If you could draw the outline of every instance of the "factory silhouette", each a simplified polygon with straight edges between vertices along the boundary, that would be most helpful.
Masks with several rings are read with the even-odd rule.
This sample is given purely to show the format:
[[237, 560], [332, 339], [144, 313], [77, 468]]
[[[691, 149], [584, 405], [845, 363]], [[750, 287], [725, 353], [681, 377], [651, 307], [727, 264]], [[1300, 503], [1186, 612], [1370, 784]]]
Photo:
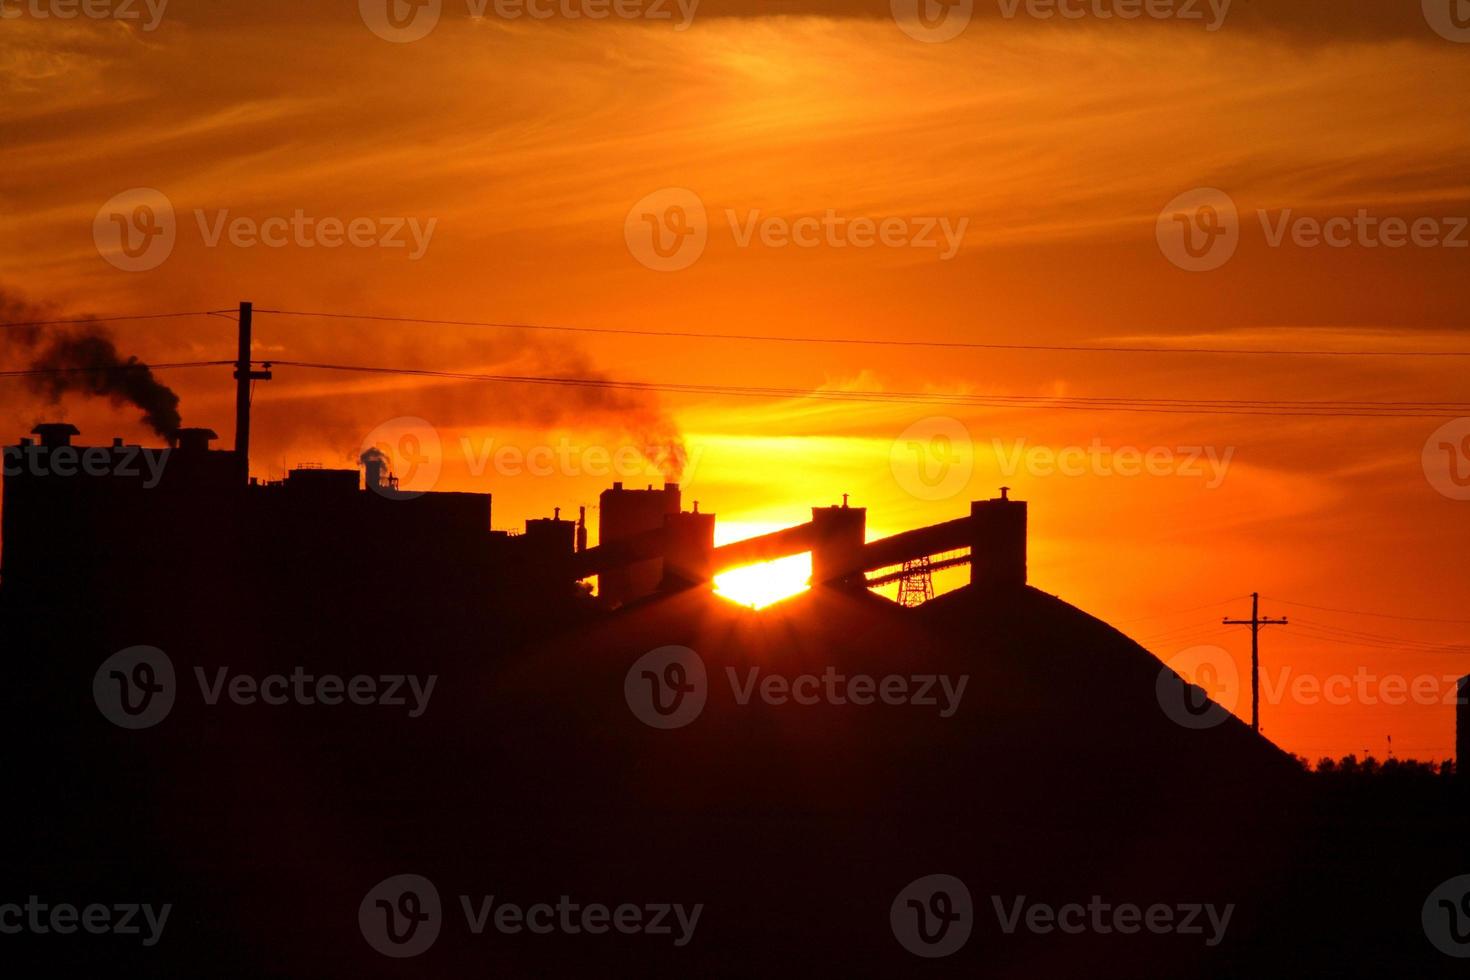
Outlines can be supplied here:
[[[368, 450], [357, 469], [294, 468], [277, 482], [249, 477], [250, 338], [242, 318], [234, 448], [206, 428], [178, 428], [150, 471], [136, 445], [83, 446], [75, 426], [49, 421], [5, 451], [0, 614], [10, 675], [4, 689], [15, 890], [68, 900], [173, 903], [166, 935], [150, 949], [116, 936], [63, 944], [54, 936], [2, 937], [19, 962], [140, 976], [779, 975], [1198, 976], [1440, 976], [1458, 964], [1425, 941], [1419, 909], [1436, 883], [1470, 866], [1464, 786], [1408, 781], [1391, 795], [1316, 785], [1295, 760], [1235, 718], [1189, 729], [1160, 709], [1161, 690], [1202, 712], [1212, 704], [1124, 634], [1027, 582], [1027, 504], [1003, 491], [945, 522], [867, 542], [865, 509], [846, 500], [813, 507], [809, 523], [716, 548], [714, 513], [686, 508], [678, 484], [602, 491], [594, 543], [585, 514], [528, 519], [521, 534], [492, 530], [490, 493], [401, 491], [386, 457]], [[647, 935], [474, 935], [448, 926], [463, 897], [490, 894], [511, 902], [702, 903], [699, 929], [684, 947]], [[1216, 946], [1187, 934], [1073, 934], [1000, 928], [991, 904], [1022, 895], [1062, 905], [1097, 895], [1114, 902], [1232, 905], [1231, 927]], [[741, 701], [721, 685], [750, 673], [966, 678], [962, 704], [952, 715], [894, 705]], [[204, 696], [211, 678], [301, 674], [436, 679], [420, 716], [379, 704], [264, 704]], [[364, 940], [357, 909], [378, 882], [411, 872], [437, 885], [446, 922], [433, 947], [411, 959], [386, 958]], [[935, 873], [958, 877], [971, 891], [969, 944], [942, 959], [918, 958], [896, 939], [889, 911], [906, 884]], [[109, 656], [142, 645], [165, 653], [175, 675], [171, 711], [153, 726], [131, 731], [100, 713], [92, 685]], [[701, 714], [675, 731], [644, 723], [624, 695], [631, 664], [669, 647], [695, 652], [708, 680]], [[711, 580], [722, 570], [810, 551], [813, 588], [756, 613], [715, 596]], [[911, 609], [872, 592], [910, 563], [958, 552], [969, 583]]]

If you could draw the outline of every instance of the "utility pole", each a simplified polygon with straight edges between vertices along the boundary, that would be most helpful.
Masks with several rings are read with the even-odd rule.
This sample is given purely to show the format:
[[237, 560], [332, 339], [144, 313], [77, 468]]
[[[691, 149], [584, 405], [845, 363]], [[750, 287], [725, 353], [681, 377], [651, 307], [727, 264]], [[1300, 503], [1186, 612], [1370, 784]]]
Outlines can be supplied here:
[[1261, 618], [1259, 614], [1259, 593], [1252, 593], [1252, 612], [1250, 620], [1223, 618], [1222, 623], [1226, 625], [1247, 625], [1251, 627], [1251, 677], [1252, 699], [1252, 730], [1259, 735], [1259, 632], [1261, 627], [1267, 625], [1288, 625], [1286, 617], [1276, 618]]
[[270, 370], [252, 371], [252, 330], [253, 306], [251, 302], [241, 302], [239, 306], [237, 359], [234, 374], [236, 383], [235, 451], [242, 485], [249, 483], [250, 408], [252, 382], [258, 380], [270, 380], [272, 376]]

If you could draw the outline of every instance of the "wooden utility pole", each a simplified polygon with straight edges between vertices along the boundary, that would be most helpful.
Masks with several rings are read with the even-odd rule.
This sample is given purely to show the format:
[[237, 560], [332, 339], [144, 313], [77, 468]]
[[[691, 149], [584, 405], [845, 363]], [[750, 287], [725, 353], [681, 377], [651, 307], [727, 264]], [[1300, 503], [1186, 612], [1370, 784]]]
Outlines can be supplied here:
[[234, 375], [237, 383], [236, 388], [235, 449], [241, 484], [249, 484], [250, 409], [252, 382], [259, 380], [270, 380], [272, 376], [270, 370], [252, 371], [252, 330], [253, 306], [251, 302], [241, 302], [239, 307], [237, 359]]
[[1250, 620], [1224, 618], [1222, 622], [1226, 625], [1247, 625], [1251, 627], [1251, 677], [1252, 699], [1252, 729], [1259, 735], [1259, 632], [1261, 627], [1267, 625], [1288, 625], [1286, 617], [1276, 618], [1262, 618], [1259, 614], [1259, 593], [1252, 593], [1252, 612]]

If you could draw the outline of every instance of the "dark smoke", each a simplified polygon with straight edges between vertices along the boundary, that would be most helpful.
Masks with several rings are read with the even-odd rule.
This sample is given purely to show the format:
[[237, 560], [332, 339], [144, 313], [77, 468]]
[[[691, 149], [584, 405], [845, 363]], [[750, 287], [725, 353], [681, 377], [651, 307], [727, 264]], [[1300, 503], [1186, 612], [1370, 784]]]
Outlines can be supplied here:
[[[134, 357], [121, 355], [107, 329], [99, 323], [85, 322], [58, 326], [28, 326], [7, 328], [7, 337], [20, 348], [34, 352], [26, 366], [31, 370], [47, 372], [30, 377], [30, 387], [57, 405], [67, 393], [108, 399], [115, 405], [130, 404], [142, 410], [142, 422], [172, 444], [181, 425], [178, 394], [157, 379], [147, 364]], [[54, 307], [21, 301], [0, 289], [0, 322], [26, 322], [59, 318]]]
[[143, 411], [142, 421], [156, 433], [172, 443], [181, 424], [178, 394], [156, 379], [148, 365], [131, 356], [122, 358], [111, 338], [99, 329], [84, 329], [50, 337], [44, 348], [31, 363], [32, 369], [54, 372], [33, 377], [31, 381], [33, 387], [58, 404], [67, 393], [109, 398], [114, 404], [132, 404]]
[[687, 451], [681, 435], [668, 415], [659, 414], [638, 428], [636, 433], [642, 454], [658, 468], [666, 480], [677, 483], [681, 480], [687, 460]]

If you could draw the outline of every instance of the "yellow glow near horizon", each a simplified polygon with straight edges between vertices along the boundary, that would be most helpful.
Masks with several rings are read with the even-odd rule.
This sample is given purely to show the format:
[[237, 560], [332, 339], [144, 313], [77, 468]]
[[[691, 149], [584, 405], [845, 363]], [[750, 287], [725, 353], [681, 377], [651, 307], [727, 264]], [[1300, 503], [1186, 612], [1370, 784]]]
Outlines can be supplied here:
[[759, 609], [808, 589], [811, 570], [811, 557], [809, 552], [772, 561], [738, 568], [714, 577], [716, 594], [739, 604]]
[[[811, 554], [805, 553], [766, 562], [741, 567], [716, 576], [714, 580], [716, 594], [741, 605], [759, 609], [808, 589], [811, 570]], [[776, 523], [744, 522], [721, 522], [717, 527], [717, 543], [722, 545], [782, 529], [787, 525]]]

